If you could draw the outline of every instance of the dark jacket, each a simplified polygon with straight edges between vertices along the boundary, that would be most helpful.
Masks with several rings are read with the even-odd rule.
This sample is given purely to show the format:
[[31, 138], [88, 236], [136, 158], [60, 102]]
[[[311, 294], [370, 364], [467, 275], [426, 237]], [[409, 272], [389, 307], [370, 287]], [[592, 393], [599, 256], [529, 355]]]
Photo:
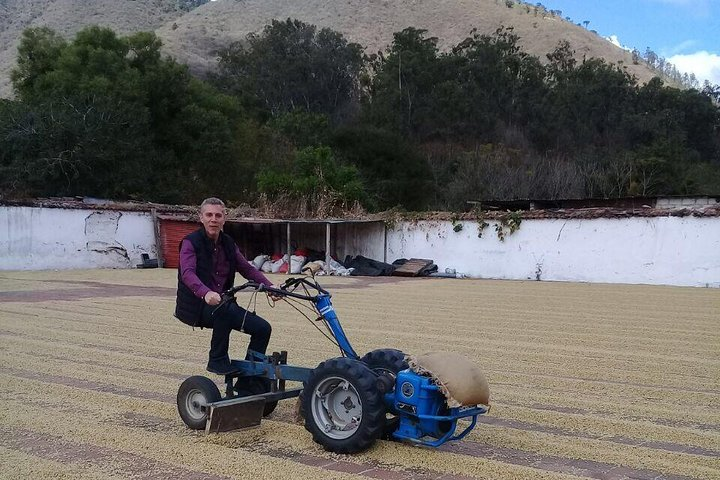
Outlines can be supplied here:
[[[183, 322], [191, 326], [203, 326], [202, 321], [202, 310], [205, 303], [203, 299], [196, 296], [183, 282], [181, 276], [181, 266], [178, 265], [178, 283], [175, 316]], [[189, 240], [193, 247], [196, 255], [196, 273], [199, 279], [206, 285], [212, 285], [212, 273], [213, 267], [212, 260], [213, 242], [206, 234], [203, 227], [186, 236], [183, 240]], [[230, 273], [223, 287], [223, 291], [232, 287], [237, 269], [234, 240], [224, 232], [220, 232], [220, 240], [225, 253], [226, 260], [230, 263]]]

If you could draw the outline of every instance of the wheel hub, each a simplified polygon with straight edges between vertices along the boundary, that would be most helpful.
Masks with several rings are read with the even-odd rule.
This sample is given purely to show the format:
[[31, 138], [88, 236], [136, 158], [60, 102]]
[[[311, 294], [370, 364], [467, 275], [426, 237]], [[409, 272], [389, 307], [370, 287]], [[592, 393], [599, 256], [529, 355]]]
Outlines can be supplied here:
[[313, 417], [317, 425], [323, 425], [326, 435], [334, 439], [343, 439], [348, 438], [354, 434], [362, 419], [362, 405], [357, 391], [350, 382], [339, 377], [329, 377], [320, 382], [315, 390], [311, 404]]
[[207, 416], [206, 407], [208, 402], [203, 392], [197, 389], [194, 389], [189, 392], [186, 397], [186, 410], [189, 416], [196, 420], [201, 420]]

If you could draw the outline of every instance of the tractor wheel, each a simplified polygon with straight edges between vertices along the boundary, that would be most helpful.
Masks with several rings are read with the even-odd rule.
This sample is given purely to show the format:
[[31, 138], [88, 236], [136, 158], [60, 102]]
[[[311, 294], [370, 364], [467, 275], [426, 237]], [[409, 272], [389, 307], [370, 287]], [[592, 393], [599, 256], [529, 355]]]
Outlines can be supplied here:
[[[398, 372], [408, 368], [404, 353], [395, 349], [380, 349], [369, 352], [360, 360], [367, 365], [374, 371], [379, 374], [384, 374], [389, 376], [395, 381]], [[382, 438], [387, 439], [393, 439], [392, 434], [398, 429], [400, 418], [387, 412]]]
[[[238, 377], [234, 386], [234, 390], [239, 397], [262, 394], [270, 392], [271, 388], [270, 380], [265, 378], [257, 377]], [[272, 402], [266, 402], [264, 408], [263, 417], [266, 417], [274, 411], [278, 403], [276, 400]]]
[[368, 353], [361, 358], [361, 361], [370, 367], [373, 371], [390, 375], [394, 379], [398, 372], [408, 368], [408, 364], [405, 360], [405, 354], [399, 350], [393, 349], [378, 349]]
[[177, 405], [179, 413], [183, 421], [189, 428], [197, 430], [205, 429], [209, 413], [205, 407], [208, 404], [221, 400], [221, 395], [218, 388], [215, 383], [206, 377], [200, 376], [192, 376], [185, 380], [181, 385], [178, 391], [177, 398]]
[[301, 414], [305, 420], [305, 428], [313, 435], [313, 440], [329, 451], [344, 454], [360, 452], [368, 448], [381, 436], [384, 424], [385, 408], [382, 396], [376, 385], [376, 375], [364, 364], [357, 360], [346, 358], [334, 358], [321, 363], [312, 372], [304, 387], [300, 396]]

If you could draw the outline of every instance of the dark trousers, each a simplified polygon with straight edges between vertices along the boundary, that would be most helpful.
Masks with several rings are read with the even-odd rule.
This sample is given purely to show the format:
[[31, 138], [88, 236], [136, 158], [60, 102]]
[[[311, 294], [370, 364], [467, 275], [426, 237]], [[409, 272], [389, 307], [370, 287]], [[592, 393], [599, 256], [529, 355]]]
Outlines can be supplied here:
[[[229, 338], [232, 330], [243, 331], [251, 336], [250, 343], [247, 349], [265, 354], [270, 339], [272, 328], [268, 322], [254, 313], [248, 311], [234, 303], [229, 303], [216, 310], [215, 306], [204, 305], [202, 314], [203, 326], [213, 330], [209, 355], [210, 361], [221, 361], [228, 358]], [[249, 354], [245, 359], [250, 359]]]

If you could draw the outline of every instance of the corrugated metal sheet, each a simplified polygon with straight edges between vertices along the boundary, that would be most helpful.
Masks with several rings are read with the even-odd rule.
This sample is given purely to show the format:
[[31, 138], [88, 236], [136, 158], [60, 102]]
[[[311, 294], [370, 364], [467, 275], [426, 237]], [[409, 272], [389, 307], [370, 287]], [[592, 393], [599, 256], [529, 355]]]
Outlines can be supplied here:
[[179, 247], [180, 243], [185, 236], [199, 228], [201, 224], [195, 222], [181, 221], [165, 219], [160, 219], [160, 236], [163, 259], [163, 267], [168, 268], [177, 268], [179, 265]]

